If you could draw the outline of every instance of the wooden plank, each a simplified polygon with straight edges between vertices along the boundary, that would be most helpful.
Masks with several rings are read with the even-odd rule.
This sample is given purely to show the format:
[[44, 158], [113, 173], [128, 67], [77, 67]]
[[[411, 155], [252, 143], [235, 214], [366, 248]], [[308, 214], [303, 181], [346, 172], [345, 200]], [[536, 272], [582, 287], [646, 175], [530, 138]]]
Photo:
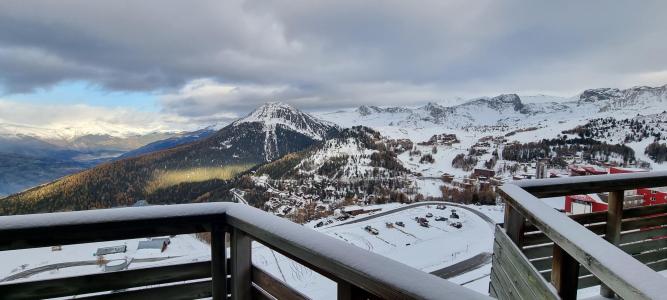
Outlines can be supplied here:
[[274, 277], [270, 274], [255, 266], [252, 266], [252, 282], [263, 290], [271, 296], [277, 299], [297, 299], [295, 300], [304, 299], [310, 299], [294, 289], [290, 287], [285, 283]]
[[33, 281], [0, 284], [0, 294], [3, 299], [28, 299], [51, 298], [115, 290], [120, 290], [128, 288], [192, 280], [210, 277], [211, 264], [207, 261], [203, 262], [170, 265], [157, 267], [136, 269], [79, 276]]
[[497, 189], [498, 193], [502, 196], [526, 218], [575, 259], [608, 285], [624, 299], [647, 299], [660, 298], [667, 294], [667, 279], [658, 274], [617, 247], [612, 245], [589, 230], [585, 230], [582, 226], [561, 213], [556, 211], [523, 189], [513, 184], [505, 184]]
[[[547, 241], [551, 242], [551, 239], [542, 232], [532, 232], [534, 233], [524, 235], [524, 246], [546, 243], [543, 241]], [[606, 230], [606, 223], [597, 223], [595, 224], [586, 225], [583, 227], [599, 236], [604, 235]], [[526, 238], [529, 237], [529, 239]]]
[[635, 255], [644, 252], [658, 249], [667, 247], [667, 239], [660, 239], [656, 240], [647, 240], [635, 243], [622, 245], [619, 247], [628, 254]]
[[223, 224], [219, 223], [215, 223], [212, 225], [211, 238], [211, 260], [212, 292], [212, 300], [220, 300], [227, 299], [228, 292], [227, 283], [227, 252], [225, 243], [226, 237], [226, 231]]
[[525, 218], [515, 209], [510, 205], [506, 205], [505, 210], [504, 227], [508, 237], [512, 240], [515, 245], [520, 248], [523, 246], [523, 241], [525, 226]]
[[[583, 214], [569, 215], [567, 216], [578, 223], [583, 225], [588, 224], [601, 223], [605, 223], [607, 219], [607, 214], [604, 210], [600, 212], [587, 213]], [[527, 232], [539, 231], [535, 226], [531, 224], [527, 224], [526, 231]]]
[[578, 286], [577, 288], [579, 274], [578, 276], [579, 268], [579, 263], [569, 254], [559, 246], [557, 245], [553, 247], [553, 255], [551, 275], [551, 281], [558, 292], [558, 294], [562, 299], [567, 300], [576, 299]]
[[497, 278], [501, 284], [503, 290], [507, 295], [511, 299], [521, 300], [524, 299], [518, 290], [515, 284], [503, 269], [502, 265], [497, 260], [493, 260], [492, 263], [492, 267], [497, 276]]
[[497, 259], [499, 264], [503, 264], [503, 270], [507, 272], [513, 280], [517, 281], [516, 286], [523, 290], [529, 290], [522, 295], [527, 298], [540, 299], [556, 299], [558, 298], [555, 290], [539, 273], [529, 262], [523, 254], [504, 233], [499, 226], [496, 226], [495, 240], [494, 245], [494, 259]]
[[598, 285], [602, 284], [601, 283], [599, 279], [593, 275], [587, 275], [589, 276], [580, 277], [578, 283], [579, 288], [582, 289]]
[[553, 252], [553, 243], [549, 244], [548, 244], [537, 246], [533, 246], [528, 248], [524, 248], [523, 251], [524, 254], [527, 258], [532, 259], [548, 257], [552, 256]]
[[511, 288], [504, 286], [498, 275], [496, 270], [492, 267], [490, 277], [491, 284], [497, 295], [497, 299], [502, 300], [513, 300], [508, 294], [508, 293], [511, 289]]
[[240, 230], [236, 228], [233, 228], [231, 233], [231, 265], [232, 287], [232, 299], [237, 300], [250, 300], [252, 296], [251, 242], [250, 237]]
[[624, 219], [641, 217], [649, 215], [662, 214], [667, 213], [667, 204], [659, 204], [657, 205], [641, 206], [624, 209], [623, 214]]
[[83, 243], [157, 236], [184, 234], [210, 231], [210, 224], [215, 220], [224, 220], [225, 212], [231, 203], [201, 203], [195, 204], [122, 208], [56, 213], [48, 214], [48, 218], [44, 214], [30, 215], [6, 216], [0, 218], [0, 251]]
[[663, 249], [658, 249], [654, 251], [647, 252], [635, 255], [634, 257], [638, 260], [646, 264], [650, 264], [667, 258], [667, 248], [661, 248]]
[[643, 228], [648, 227], [659, 226], [667, 224], [667, 215], [660, 215], [656, 216], [647, 216], [642, 218], [638, 218], [629, 220], [624, 220], [622, 224], [622, 230], [624, 231]]
[[85, 297], [77, 297], [77, 299], [96, 300], [133, 300], [154, 299], [177, 300], [183, 300], [207, 298], [211, 296], [211, 283], [210, 279], [205, 281], [185, 283], [165, 286], [152, 287], [150, 288], [113, 293], [109, 294], [97, 295]]
[[621, 232], [620, 245], [624, 244], [640, 241], [658, 238], [659, 237], [663, 237], [667, 236], [667, 227], [665, 226], [655, 228], [650, 228], [631, 231]]
[[[619, 245], [620, 240], [621, 225], [623, 218], [624, 190], [617, 190], [609, 193], [608, 202], [607, 218], [605, 235], [605, 239], [610, 243], [614, 245]], [[612, 290], [603, 283], [602, 282], [600, 289], [600, 295], [607, 298], [612, 298], [615, 294]]]
[[541, 258], [530, 260], [531, 264], [539, 271], [548, 270], [550, 270], [552, 266], [552, 257], [550, 256], [548, 257]]
[[667, 260], [663, 260], [649, 264], [648, 265], [650, 268], [658, 272], [658, 271], [662, 271], [666, 269], [667, 269]]
[[539, 198], [554, 197], [570, 195], [596, 193], [618, 190], [633, 190], [639, 188], [644, 188], [664, 186], [667, 181], [667, 171], [658, 171], [656, 172], [647, 172], [627, 174], [619, 174], [592, 176], [587, 176], [577, 177], [575, 181], [571, 178], [528, 180], [515, 181], [514, 185]]

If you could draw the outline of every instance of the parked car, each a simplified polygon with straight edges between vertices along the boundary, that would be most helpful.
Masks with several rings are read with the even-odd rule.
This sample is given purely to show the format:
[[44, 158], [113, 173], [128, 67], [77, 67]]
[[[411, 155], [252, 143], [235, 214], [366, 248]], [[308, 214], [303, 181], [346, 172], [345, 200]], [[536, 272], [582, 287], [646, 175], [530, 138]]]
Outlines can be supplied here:
[[437, 221], [447, 221], [448, 219], [448, 218], [440, 216], [439, 216], [434, 219]]
[[379, 233], [379, 231], [375, 228], [374, 228], [369, 225], [368, 225], [363, 229], [370, 233], [374, 235], [378, 235]]
[[451, 213], [450, 218], [455, 219], [459, 219], [459, 215], [455, 212], [452, 212], [452, 215]]
[[426, 217], [429, 218], [433, 217], [433, 214], [432, 213], [428, 213], [427, 212]]
[[387, 228], [393, 228], [394, 226], [395, 225], [391, 222], [386, 222], [385, 224]]
[[462, 223], [460, 222], [453, 222], [449, 225], [458, 229], [462, 228]]
[[418, 222], [420, 226], [425, 227], [429, 227], [428, 220], [425, 218], [418, 218], [417, 221]]
[[405, 224], [403, 222], [399, 221], [394, 223], [396, 224], [396, 225], [401, 227], [405, 227]]
[[437, 204], [436, 209], [443, 210], [447, 209], [446, 208], [446, 206], [444, 205], [438, 205]]
[[317, 228], [324, 226], [324, 222], [321, 221], [317, 223], [314, 227]]

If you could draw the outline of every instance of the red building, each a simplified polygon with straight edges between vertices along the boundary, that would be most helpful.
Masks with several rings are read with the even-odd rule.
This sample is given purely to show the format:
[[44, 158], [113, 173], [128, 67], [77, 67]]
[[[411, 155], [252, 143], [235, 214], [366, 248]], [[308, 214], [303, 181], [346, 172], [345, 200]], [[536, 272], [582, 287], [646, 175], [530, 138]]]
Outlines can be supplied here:
[[[637, 189], [635, 192], [643, 197], [643, 206], [654, 205], [659, 204], [663, 204], [667, 203], [667, 189], [663, 187], [659, 187], [655, 188], [647, 188]], [[634, 173], [641, 172], [645, 172], [649, 170], [641, 169], [629, 168], [611, 167], [610, 170], [610, 174]]]
[[565, 212], [573, 214], [579, 214], [595, 212], [600, 211], [606, 211], [608, 208], [608, 204], [602, 200], [598, 194], [589, 194], [587, 195], [569, 195], [565, 197]]
[[[646, 206], [667, 203], [667, 188], [659, 187], [657, 188], [645, 188], [632, 191], [626, 191], [625, 195], [624, 206], [628, 207], [639, 206]], [[577, 214], [601, 211], [606, 211], [608, 207], [606, 202], [602, 201], [597, 194], [591, 194], [587, 195], [574, 195], [565, 197], [565, 211], [568, 213]], [[608, 174], [618, 174], [629, 173], [646, 172], [649, 170], [633, 168], [611, 167]], [[576, 167], [575, 170], [584, 171], [589, 174], [594, 174], [583, 167]]]

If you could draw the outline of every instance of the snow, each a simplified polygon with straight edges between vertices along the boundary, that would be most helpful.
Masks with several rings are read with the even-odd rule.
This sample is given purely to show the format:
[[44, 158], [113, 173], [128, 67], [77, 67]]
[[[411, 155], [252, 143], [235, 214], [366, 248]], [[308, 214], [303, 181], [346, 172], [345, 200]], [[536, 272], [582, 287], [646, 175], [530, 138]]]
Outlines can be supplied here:
[[[94, 254], [98, 248], [122, 245], [127, 245], [127, 252], [105, 255], [104, 259], [109, 261], [108, 265], [121, 264], [127, 259], [131, 261], [129, 269], [148, 267], [160, 265], [172, 264], [210, 260], [210, 247], [191, 235], [178, 235], [171, 238], [171, 242], [164, 252], [153, 249], [145, 249], [137, 250], [138, 242], [147, 239], [138, 239], [67, 245], [61, 246], [61, 250], [52, 251], [51, 247], [34, 248], [18, 250], [4, 251], [0, 252], [0, 281], [11, 275], [15, 275], [21, 272], [36, 268], [54, 265], [52, 269], [46, 270], [24, 278], [16, 279], [16, 281], [42, 279], [104, 272], [103, 266], [96, 263], [97, 258]], [[88, 263], [87, 265], [71, 267], [59, 266], [57, 264], [67, 263], [76, 262]]]
[[[314, 229], [365, 250], [376, 253], [427, 272], [432, 272], [465, 260], [482, 253], [492, 253], [493, 226], [489, 223], [467, 209], [478, 211], [489, 217], [495, 222], [502, 222], [504, 212], [501, 206], [485, 206], [463, 205], [467, 210], [449, 203], [444, 211], [435, 208], [444, 202], [426, 202], [424, 206], [412, 207], [423, 203], [409, 205], [391, 204], [367, 206], [367, 209], [383, 208], [380, 212], [359, 215], [342, 223], [335, 223], [329, 226]], [[286, 278], [289, 284], [305, 294], [316, 299], [334, 299], [329, 292], [336, 287], [326, 281], [314, 282], [312, 280], [324, 280], [320, 276], [285, 258], [265, 248], [257, 247], [257, 252], [262, 258], [252, 260], [258, 263], [277, 278]], [[465, 286], [482, 294], [488, 294], [488, 287], [490, 262], [450, 279], [451, 281]], [[435, 221], [436, 216], [450, 217], [451, 209], [455, 209], [463, 225], [460, 230], [448, 225], [447, 221]], [[428, 219], [432, 227], [424, 228], [417, 224], [413, 217], [423, 217], [430, 212], [434, 217]], [[357, 223], [350, 222], [397, 209], [405, 209]], [[367, 225], [379, 230], [379, 234], [375, 236], [363, 230]], [[387, 228], [385, 223], [403, 221], [405, 228], [394, 224], [394, 228]], [[321, 220], [315, 220], [304, 225], [310, 229]]]

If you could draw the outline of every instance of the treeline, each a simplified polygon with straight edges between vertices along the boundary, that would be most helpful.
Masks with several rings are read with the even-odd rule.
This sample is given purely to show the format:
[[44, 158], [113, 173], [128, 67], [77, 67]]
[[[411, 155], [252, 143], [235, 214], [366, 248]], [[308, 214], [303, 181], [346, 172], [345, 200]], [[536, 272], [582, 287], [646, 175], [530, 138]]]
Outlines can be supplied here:
[[599, 118], [591, 120], [584, 125], [578, 126], [572, 129], [563, 131], [564, 134], [574, 134], [581, 138], [588, 138], [603, 139], [611, 137], [615, 131], [619, 131], [626, 132], [623, 143], [627, 143], [637, 141], [641, 141], [646, 138], [652, 137], [656, 140], [663, 139], [661, 131], [650, 119], [648, 123], [646, 120], [628, 119], [618, 120], [609, 116], [608, 118]]
[[461, 154], [456, 155], [452, 161], [452, 165], [453, 167], [462, 169], [465, 171], [470, 171], [474, 169], [477, 164], [478, 160], [476, 156], [470, 155], [466, 155], [461, 153]]
[[657, 163], [661, 163], [667, 160], [667, 144], [664, 143], [654, 142], [647, 146], [645, 150], [645, 154], [647, 155]]
[[556, 158], [566, 156], [575, 156], [580, 152], [585, 159], [599, 159], [608, 161], [610, 157], [615, 155], [619, 157], [625, 162], [630, 162], [635, 160], [635, 154], [633, 149], [627, 146], [620, 144], [609, 144], [597, 141], [590, 138], [576, 138], [572, 139], [562, 138], [558, 139], [542, 140], [538, 142], [532, 142], [524, 144], [518, 143], [506, 145], [502, 152], [502, 158], [506, 160], [521, 162], [531, 162], [537, 159]]
[[446, 186], [442, 186], [441, 190], [444, 200], [449, 201], [466, 204], [474, 204], [491, 205], [495, 205], [497, 196], [496, 193], [492, 187], [489, 187], [478, 190], [470, 189], [463, 189], [452, 187]]

